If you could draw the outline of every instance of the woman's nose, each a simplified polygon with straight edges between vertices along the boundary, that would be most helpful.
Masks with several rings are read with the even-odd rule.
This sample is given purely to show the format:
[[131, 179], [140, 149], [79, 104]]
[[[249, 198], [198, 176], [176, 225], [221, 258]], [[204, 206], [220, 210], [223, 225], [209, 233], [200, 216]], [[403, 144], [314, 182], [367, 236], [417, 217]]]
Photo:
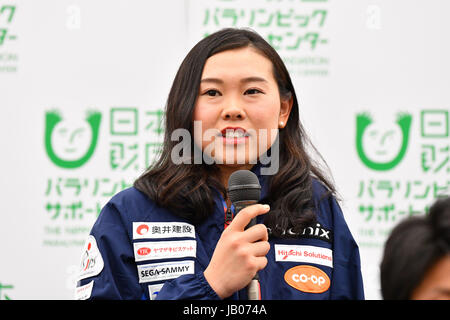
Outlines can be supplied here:
[[222, 119], [227, 120], [242, 120], [246, 118], [246, 116], [245, 112], [241, 106], [240, 108], [236, 102], [231, 102], [230, 100], [230, 102], [227, 106], [223, 108], [222, 113]]

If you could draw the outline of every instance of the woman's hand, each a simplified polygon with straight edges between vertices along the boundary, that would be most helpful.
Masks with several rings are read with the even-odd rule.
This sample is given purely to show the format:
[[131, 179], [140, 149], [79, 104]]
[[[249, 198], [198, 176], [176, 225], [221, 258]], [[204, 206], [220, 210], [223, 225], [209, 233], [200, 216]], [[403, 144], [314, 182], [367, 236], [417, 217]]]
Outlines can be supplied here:
[[269, 205], [255, 204], [242, 209], [236, 216], [228, 227], [223, 232], [218, 242], [210, 262], [204, 273], [205, 278], [220, 298], [224, 299], [232, 294], [248, 285], [257, 272], [262, 269], [267, 265], [267, 260], [266, 255], [270, 249], [268, 238], [267, 228], [262, 224], [255, 225], [245, 231], [245, 228], [253, 218], [259, 215], [267, 213], [270, 209]]

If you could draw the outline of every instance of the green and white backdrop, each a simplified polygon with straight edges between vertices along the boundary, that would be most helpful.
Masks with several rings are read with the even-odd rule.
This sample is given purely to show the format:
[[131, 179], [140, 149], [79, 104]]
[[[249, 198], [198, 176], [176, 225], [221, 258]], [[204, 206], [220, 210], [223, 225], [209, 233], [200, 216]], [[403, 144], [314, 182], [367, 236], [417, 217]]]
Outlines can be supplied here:
[[82, 247], [90, 229], [103, 205], [116, 193], [132, 184], [134, 179], [152, 162], [162, 141], [165, 100], [178, 66], [191, 47], [204, 36], [224, 27], [250, 27], [264, 36], [281, 55], [291, 73], [300, 102], [300, 116], [312, 140], [329, 165], [339, 192], [345, 217], [360, 248], [366, 298], [380, 300], [379, 265], [385, 240], [393, 226], [406, 217], [424, 214], [435, 198], [449, 193], [450, 159], [449, 119], [450, 99], [450, 22], [447, 18], [450, 2], [443, 0], [176, 0], [155, 1], [135, 0], [0, 0], [0, 171], [0, 299], [72, 299]]

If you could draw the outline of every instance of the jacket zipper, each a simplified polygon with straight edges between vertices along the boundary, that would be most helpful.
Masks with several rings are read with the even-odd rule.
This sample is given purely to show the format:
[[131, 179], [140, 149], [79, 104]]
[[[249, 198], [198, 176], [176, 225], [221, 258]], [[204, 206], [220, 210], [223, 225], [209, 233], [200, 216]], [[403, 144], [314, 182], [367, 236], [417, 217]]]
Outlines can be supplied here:
[[233, 214], [231, 210], [231, 208], [228, 208], [224, 207], [225, 214], [224, 229], [225, 230], [232, 221], [233, 219]]

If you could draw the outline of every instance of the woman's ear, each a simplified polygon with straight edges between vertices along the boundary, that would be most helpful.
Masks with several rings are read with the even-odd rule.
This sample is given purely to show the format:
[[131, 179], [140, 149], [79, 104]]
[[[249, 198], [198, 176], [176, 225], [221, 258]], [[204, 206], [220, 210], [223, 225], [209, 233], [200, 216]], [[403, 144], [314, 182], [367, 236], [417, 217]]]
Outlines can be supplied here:
[[287, 123], [293, 104], [293, 97], [290, 93], [289, 97], [281, 98], [280, 108], [279, 121], [278, 119], [280, 129], [285, 127]]

